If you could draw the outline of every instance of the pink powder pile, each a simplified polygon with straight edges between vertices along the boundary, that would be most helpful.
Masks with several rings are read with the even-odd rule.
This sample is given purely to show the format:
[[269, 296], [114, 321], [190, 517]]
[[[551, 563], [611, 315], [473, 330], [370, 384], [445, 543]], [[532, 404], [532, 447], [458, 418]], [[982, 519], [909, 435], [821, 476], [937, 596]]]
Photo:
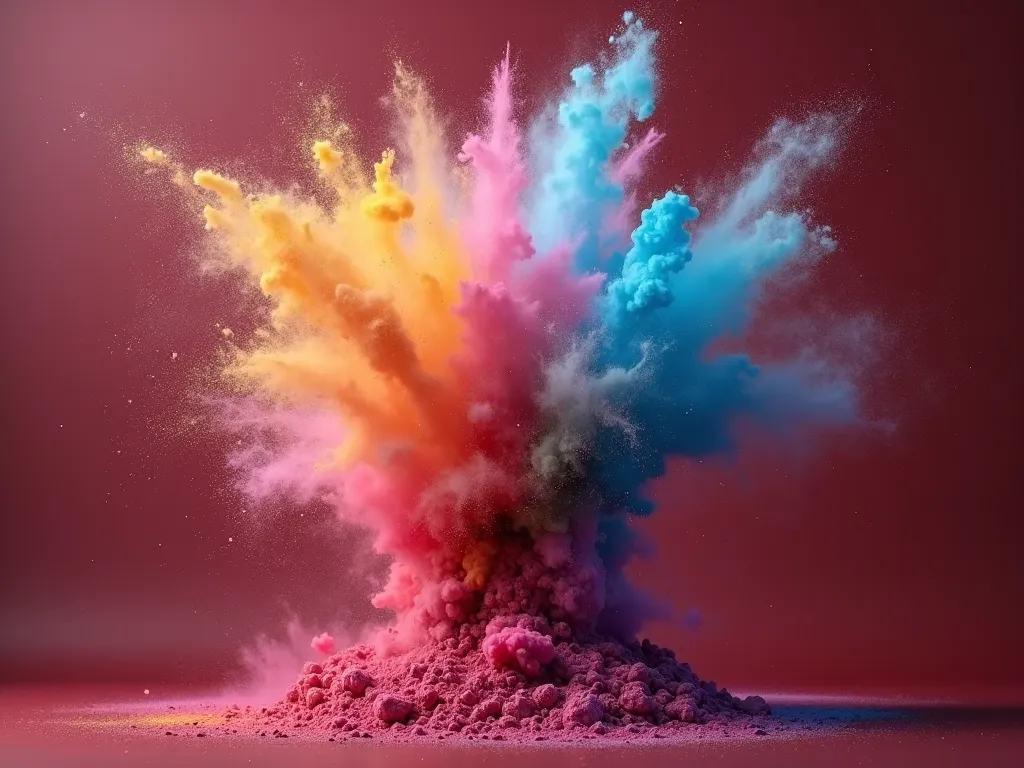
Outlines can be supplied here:
[[[670, 651], [649, 643], [623, 640], [636, 635], [620, 630], [636, 623], [622, 604], [609, 623], [603, 607], [604, 565], [589, 546], [574, 554], [570, 536], [543, 536], [535, 540], [524, 534], [506, 534], [491, 555], [486, 579], [472, 565], [449, 567], [450, 577], [420, 598], [416, 608], [403, 614], [419, 621], [382, 634], [374, 645], [362, 645], [334, 653], [334, 639], [325, 633], [312, 639], [312, 648], [328, 657], [321, 663], [308, 662], [282, 701], [271, 707], [228, 710], [229, 732], [237, 730], [260, 736], [306, 735], [330, 738], [449, 739], [512, 741], [571, 740], [596, 737], [633, 739], [682, 737], [705, 724], [722, 725], [738, 721], [756, 727], [771, 711], [759, 696], [741, 700], [700, 679]], [[465, 586], [475, 576], [480, 579], [476, 590]]]
[[647, 642], [623, 644], [603, 635], [575, 638], [567, 625], [524, 614], [488, 622], [479, 641], [470, 625], [463, 625], [458, 636], [435, 642], [399, 655], [385, 655], [369, 646], [359, 646], [334, 654], [322, 664], [308, 663], [281, 703], [258, 710], [233, 708], [226, 713], [233, 729], [265, 737], [316, 735], [332, 738], [441, 739], [512, 741], [576, 740], [598, 736], [634, 739], [682, 737], [700, 724], [745, 724], [757, 728], [771, 711], [763, 699], [755, 696], [741, 700], [699, 678], [670, 651]]

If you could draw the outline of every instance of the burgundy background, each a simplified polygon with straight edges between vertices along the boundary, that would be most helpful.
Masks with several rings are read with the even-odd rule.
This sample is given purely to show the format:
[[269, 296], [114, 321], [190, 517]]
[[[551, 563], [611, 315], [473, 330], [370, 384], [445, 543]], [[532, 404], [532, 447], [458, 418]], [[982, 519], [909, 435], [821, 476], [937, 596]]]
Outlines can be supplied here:
[[[563, 81], [568, 66], [597, 50], [623, 9], [621, 1], [501, 2], [394, 0], [389, 3], [10, 0], [0, 10], [3, 164], [3, 509], [0, 659], [5, 679], [173, 682], [215, 679], [254, 633], [281, 627], [284, 600], [314, 624], [339, 611], [368, 615], [345, 564], [352, 550], [314, 509], [257, 529], [247, 522], [223, 472], [223, 440], [199, 425], [188, 430], [195, 373], [210, 362], [218, 341], [215, 324], [237, 322], [237, 312], [217, 285], [197, 281], [183, 253], [199, 224], [124, 167], [121, 146], [145, 138], [184, 147], [189, 166], [236, 158], [284, 182], [304, 157], [281, 122], [300, 123], [315, 81], [337, 88], [370, 153], [384, 145], [378, 100], [388, 87], [394, 51], [429, 76], [457, 137], [473, 124], [490, 67], [511, 40], [526, 93], [534, 97]], [[658, 556], [636, 568], [640, 581], [706, 618], [699, 633], [657, 624], [651, 636], [672, 645], [702, 673], [732, 687], [865, 689], [969, 695], [1024, 686], [1021, 535], [1020, 348], [1018, 287], [1021, 88], [1014, 43], [1016, 3], [725, 1], [662, 3], [644, 15], [661, 29], [665, 78], [656, 123], [669, 131], [653, 172], [657, 187], [736, 170], [775, 114], [795, 114], [840, 96], [865, 98], [869, 105], [841, 169], [818, 185], [809, 201], [840, 238], [842, 251], [816, 274], [812, 295], [834, 308], [873, 308], [895, 335], [890, 358], [876, 373], [869, 391], [873, 405], [899, 425], [892, 437], [867, 434], [829, 441], [824, 452], [797, 465], [751, 450], [733, 471], [677, 469], [657, 486], [664, 510], [646, 525], [660, 543]]]

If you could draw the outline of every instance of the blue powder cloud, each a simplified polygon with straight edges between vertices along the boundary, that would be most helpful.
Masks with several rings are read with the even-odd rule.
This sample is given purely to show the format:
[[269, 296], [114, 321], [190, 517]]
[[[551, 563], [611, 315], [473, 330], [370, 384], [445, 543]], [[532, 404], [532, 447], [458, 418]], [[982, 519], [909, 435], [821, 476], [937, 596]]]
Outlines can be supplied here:
[[533, 138], [534, 167], [542, 170], [541, 181], [531, 194], [527, 214], [530, 230], [539, 251], [543, 252], [583, 231], [587, 233], [577, 252], [577, 263], [581, 271], [591, 271], [601, 266], [599, 232], [602, 219], [624, 200], [623, 186], [608, 175], [608, 164], [625, 142], [632, 121], [648, 119], [654, 113], [656, 80], [654, 50], [657, 32], [646, 28], [631, 12], [623, 15], [626, 25], [623, 34], [612, 39], [613, 58], [606, 69], [584, 64], [571, 70], [572, 85], [559, 103], [534, 124], [531, 134]]
[[[606, 512], [648, 515], [654, 506], [643, 494], [647, 481], [664, 473], [669, 457], [699, 457], [733, 451], [734, 427], [741, 417], [783, 431], [808, 420], [826, 424], [847, 424], [858, 419], [857, 390], [847, 373], [807, 354], [795, 360], [757, 364], [745, 353], [711, 354], [716, 340], [742, 334], [748, 327], [765, 281], [796, 264], [828, 253], [836, 246], [827, 227], [814, 227], [807, 213], [792, 207], [810, 176], [835, 158], [840, 124], [835, 116], [817, 114], [802, 122], [779, 121], [762, 141], [756, 157], [713, 216], [700, 218], [686, 195], [670, 190], [643, 211], [626, 253], [602, 254], [598, 234], [605, 216], [624, 201], [624, 189], [611, 173], [612, 161], [623, 149], [633, 123], [651, 117], [655, 104], [655, 33], [627, 12], [623, 34], [613, 39], [613, 56], [603, 69], [587, 64], [572, 70], [573, 85], [549, 114], [558, 115], [555, 129], [541, 119], [532, 133], [544, 173], [529, 197], [528, 216], [533, 236], [544, 247], [586, 230], [575, 265], [582, 274], [602, 267], [609, 272], [606, 289], [598, 301], [596, 326], [580, 330], [600, 336], [587, 373], [579, 378], [580, 397], [591, 401], [606, 370], [631, 371], [637, 382], [601, 405], [603, 413], [617, 413], [616, 421], [594, 419], [586, 444], [592, 446], [586, 475], [591, 495]], [[620, 520], [607, 520], [601, 555], [609, 562], [620, 562], [629, 543]]]

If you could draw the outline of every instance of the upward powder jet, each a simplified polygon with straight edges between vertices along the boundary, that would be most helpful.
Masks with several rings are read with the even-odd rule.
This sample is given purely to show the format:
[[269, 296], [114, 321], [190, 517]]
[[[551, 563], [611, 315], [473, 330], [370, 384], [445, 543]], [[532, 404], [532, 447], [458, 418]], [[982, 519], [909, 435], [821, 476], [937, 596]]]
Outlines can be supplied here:
[[662, 133], [636, 129], [655, 112], [655, 33], [628, 12], [601, 63], [576, 67], [561, 99], [531, 124], [526, 143], [514, 116], [508, 53], [493, 74], [485, 129], [466, 139], [455, 163], [445, 162], [445, 144], [423, 82], [399, 65], [392, 99], [404, 144], [384, 152], [369, 179], [345, 140], [318, 141], [311, 147], [333, 206], [289, 192], [258, 195], [211, 169], [189, 174], [165, 152], [147, 146], [142, 158], [168, 174], [201, 208], [216, 257], [255, 280], [272, 308], [252, 339], [229, 338], [223, 421], [245, 439], [232, 460], [247, 491], [258, 498], [285, 491], [300, 501], [325, 498], [343, 519], [370, 529], [376, 550], [391, 558], [389, 580], [372, 602], [396, 615], [374, 643], [335, 653], [330, 636], [313, 640], [324, 661], [308, 664], [281, 704], [263, 711], [238, 712], [234, 721], [266, 733], [289, 726], [348, 735], [569, 738], [583, 734], [680, 734], [697, 723], [768, 714], [760, 697], [740, 700], [699, 679], [669, 651], [635, 639], [643, 622], [665, 610], [628, 583], [622, 570], [638, 545], [629, 518], [655, 511], [643, 488], [673, 456], [697, 458], [731, 451], [738, 418], [773, 432], [805, 424], [844, 425], [859, 420], [855, 388], [847, 372], [808, 355], [756, 364], [745, 354], [713, 353], [715, 340], [745, 331], [766, 279], [782, 270], [808, 265], [835, 247], [827, 227], [812, 225], [806, 213], [784, 210], [806, 179], [835, 155], [839, 120], [829, 115], [776, 124], [719, 212], [706, 222], [686, 195], [671, 190], [638, 213], [637, 185]]

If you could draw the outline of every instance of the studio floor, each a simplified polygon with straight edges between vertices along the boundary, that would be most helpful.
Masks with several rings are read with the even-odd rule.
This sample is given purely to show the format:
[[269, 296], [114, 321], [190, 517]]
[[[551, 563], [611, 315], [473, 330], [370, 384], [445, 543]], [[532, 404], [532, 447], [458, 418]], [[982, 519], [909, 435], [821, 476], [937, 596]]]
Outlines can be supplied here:
[[[796, 768], [803, 766], [964, 766], [994, 768], [1024, 765], [1024, 708], [1001, 706], [900, 705], [872, 700], [817, 700], [795, 697], [776, 700], [773, 712], [781, 727], [764, 735], [712, 729], [684, 743], [660, 741], [628, 745], [588, 742], [581, 744], [540, 743], [523, 746], [478, 742], [455, 744], [428, 741], [398, 744], [368, 740], [331, 742], [322, 737], [263, 740], [211, 731], [200, 738], [182, 734], [168, 737], [162, 727], [151, 727], [155, 713], [170, 706], [170, 700], [148, 697], [137, 707], [138, 692], [77, 688], [17, 688], [0, 688], [0, 765], [16, 768], [42, 766], [218, 766], [286, 766], [290, 768], [347, 765], [374, 768], [481, 766], [509, 766], [509, 759], [536, 768], [700, 765], [704, 768], [750, 765]], [[177, 719], [186, 715], [188, 703], [175, 698]]]

